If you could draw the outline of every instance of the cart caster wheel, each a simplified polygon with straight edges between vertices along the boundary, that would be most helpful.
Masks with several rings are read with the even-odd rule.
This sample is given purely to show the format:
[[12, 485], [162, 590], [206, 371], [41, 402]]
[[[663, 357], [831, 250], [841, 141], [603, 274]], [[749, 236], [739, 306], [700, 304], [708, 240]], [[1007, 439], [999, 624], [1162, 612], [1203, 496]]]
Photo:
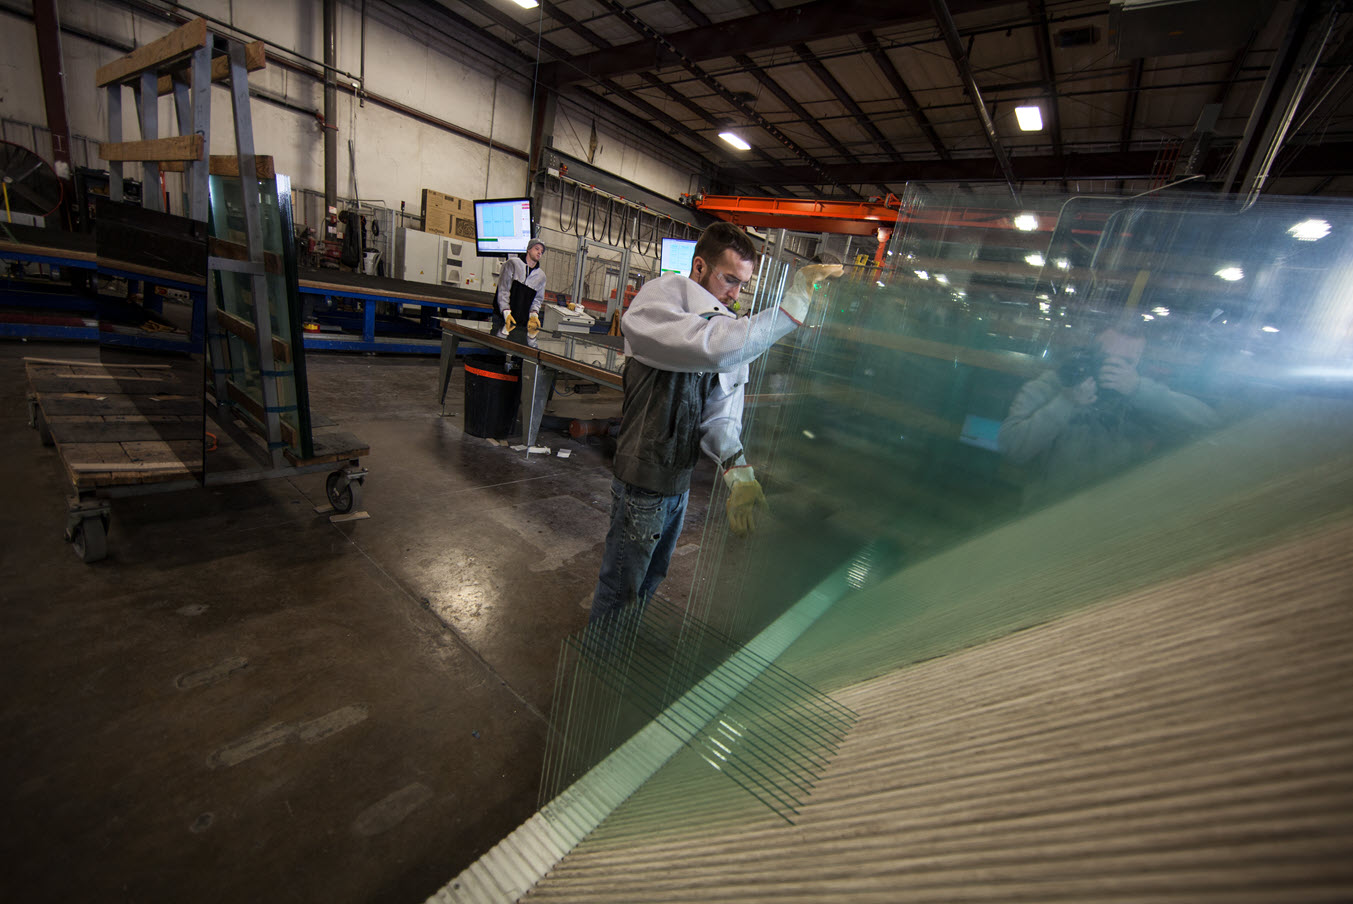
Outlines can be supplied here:
[[67, 538], [72, 542], [75, 553], [85, 564], [103, 560], [107, 554], [107, 523], [103, 517], [97, 516], [83, 519], [76, 527], [67, 529]]
[[326, 481], [326, 495], [335, 512], [341, 514], [346, 514], [359, 507], [361, 494], [362, 480], [349, 480], [340, 491], [338, 487], [344, 476], [342, 471], [335, 471], [330, 474]]

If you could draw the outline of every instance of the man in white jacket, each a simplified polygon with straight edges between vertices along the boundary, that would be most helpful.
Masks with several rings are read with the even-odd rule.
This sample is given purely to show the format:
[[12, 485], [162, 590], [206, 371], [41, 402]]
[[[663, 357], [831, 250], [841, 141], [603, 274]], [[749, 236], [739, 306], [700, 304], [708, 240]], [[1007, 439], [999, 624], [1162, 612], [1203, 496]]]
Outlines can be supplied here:
[[534, 335], [540, 328], [539, 313], [544, 299], [545, 273], [539, 266], [545, 246], [539, 238], [532, 238], [523, 257], [509, 256], [502, 267], [495, 294], [495, 328], [504, 337], [520, 323], [525, 322], [530, 335]]
[[804, 267], [796, 276], [779, 307], [740, 319], [730, 308], [753, 275], [757, 252], [748, 236], [732, 224], [717, 223], [706, 229], [697, 243], [689, 276], [670, 275], [645, 283], [622, 318], [626, 360], [623, 376], [625, 395], [614, 469], [612, 518], [590, 618], [594, 623], [650, 598], [665, 575], [683, 524], [692, 472], [701, 452], [716, 462], [730, 491], [726, 510], [732, 530], [739, 535], [750, 534], [767, 502], [743, 451], [740, 436], [749, 363], [805, 321], [815, 289], [844, 271], [840, 264]]

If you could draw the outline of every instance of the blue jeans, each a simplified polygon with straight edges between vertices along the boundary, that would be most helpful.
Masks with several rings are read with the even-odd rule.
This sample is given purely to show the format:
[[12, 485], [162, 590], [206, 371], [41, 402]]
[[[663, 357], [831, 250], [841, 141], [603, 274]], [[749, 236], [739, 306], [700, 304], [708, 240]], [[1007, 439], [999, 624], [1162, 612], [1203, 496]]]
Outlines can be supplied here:
[[591, 609], [590, 623], [595, 623], [606, 616], [613, 615], [636, 603], [643, 604], [650, 598], [667, 573], [668, 566], [683, 525], [689, 491], [674, 496], [665, 496], [635, 487], [615, 477], [612, 483], [613, 506], [602, 566]]

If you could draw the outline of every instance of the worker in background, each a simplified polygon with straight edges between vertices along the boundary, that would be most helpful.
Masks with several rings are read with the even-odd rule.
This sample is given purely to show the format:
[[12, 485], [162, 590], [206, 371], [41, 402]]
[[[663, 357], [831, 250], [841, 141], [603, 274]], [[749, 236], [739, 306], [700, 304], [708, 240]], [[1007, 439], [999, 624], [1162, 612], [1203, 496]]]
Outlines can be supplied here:
[[621, 319], [626, 359], [623, 375], [624, 397], [614, 468], [612, 517], [590, 616], [593, 624], [649, 599], [665, 576], [684, 520], [692, 471], [702, 452], [716, 463], [730, 492], [726, 507], [730, 528], [741, 537], [751, 532], [767, 501], [743, 452], [741, 436], [745, 388], [751, 362], [806, 320], [810, 304], [829, 280], [844, 273], [841, 264], [810, 265], [798, 271], [779, 308], [740, 318], [730, 309], [753, 275], [757, 253], [749, 237], [735, 226], [720, 222], [708, 227], [697, 242], [689, 276], [671, 275], [644, 283]]
[[544, 244], [538, 237], [529, 241], [524, 257], [509, 256], [502, 268], [496, 289], [494, 327], [500, 336], [505, 337], [519, 325], [525, 323], [529, 334], [532, 338], [540, 328], [539, 312], [544, 298], [546, 275], [539, 265], [545, 248]]
[[1137, 373], [1146, 343], [1141, 321], [1126, 320], [1099, 333], [1092, 345], [1072, 350], [1058, 367], [1026, 383], [1017, 394], [998, 434], [999, 449], [1017, 463], [1031, 466], [1034, 470], [1025, 494], [1026, 508], [1052, 502], [1137, 464], [1153, 454], [1218, 424], [1217, 414], [1205, 403]]

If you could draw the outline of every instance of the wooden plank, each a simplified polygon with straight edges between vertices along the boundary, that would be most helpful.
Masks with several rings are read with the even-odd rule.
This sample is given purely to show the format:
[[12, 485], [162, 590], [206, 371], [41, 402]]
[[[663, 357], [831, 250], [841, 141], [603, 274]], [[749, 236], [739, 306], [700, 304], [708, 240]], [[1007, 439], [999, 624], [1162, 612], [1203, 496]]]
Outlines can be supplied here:
[[[262, 40], [245, 45], [245, 67], [247, 72], [257, 71], [266, 67], [266, 53], [264, 44]], [[173, 92], [173, 81], [177, 78], [192, 86], [189, 70], [185, 69], [170, 75], [162, 75], [158, 81], [158, 95], [163, 96]], [[211, 78], [213, 82], [227, 81], [229, 74], [229, 56], [222, 55], [214, 58], [211, 64]]]
[[[245, 410], [257, 421], [259, 425], [266, 424], [266, 415], [261, 403], [234, 382], [227, 380], [227, 390], [230, 400]], [[280, 432], [283, 440], [289, 444], [297, 445], [297, 438], [295, 429], [283, 419], [279, 418]], [[250, 428], [256, 428], [251, 421]]]
[[33, 257], [47, 257], [70, 261], [94, 262], [95, 256], [93, 252], [85, 250], [70, 250], [29, 243], [12, 242], [5, 240], [0, 240], [0, 252], [26, 258]]
[[165, 161], [197, 161], [203, 158], [204, 138], [200, 135], [187, 135], [145, 140], [99, 143], [99, 156], [103, 159], [109, 161], [158, 162]]
[[122, 396], [97, 397], [89, 396], [63, 397], [59, 395], [39, 394], [39, 403], [45, 416], [50, 417], [73, 415], [106, 415], [147, 413], [160, 415], [201, 416], [204, 410], [202, 399], [195, 397], [156, 401], [147, 396], [136, 397]]
[[[249, 255], [247, 247], [243, 244], [210, 237], [208, 244], [208, 251], [209, 255], [237, 261], [249, 261]], [[282, 257], [275, 252], [265, 252], [265, 271], [271, 274], [283, 275], [284, 270]]]
[[150, 368], [171, 369], [171, 365], [133, 364], [116, 364], [106, 363], [96, 359], [61, 359], [25, 356], [22, 360], [28, 364], [68, 366], [107, 368], [115, 367], [120, 368], [132, 368], [137, 369]]
[[[235, 156], [219, 155], [211, 155], [209, 165], [209, 174], [226, 177], [239, 177], [239, 158]], [[260, 180], [270, 180], [275, 178], [276, 172], [273, 157], [264, 155], [260, 155], [255, 157], [256, 163], [255, 167], [257, 176]], [[186, 172], [186, 164], [182, 162], [166, 162], [160, 167], [164, 172]]]
[[68, 462], [67, 467], [74, 472], [90, 472], [101, 471], [110, 473], [125, 472], [138, 472], [144, 475], [153, 472], [160, 472], [166, 474], [172, 474], [180, 472], [188, 472], [189, 468], [181, 462], [167, 462], [145, 461], [114, 463], [95, 461], [74, 461]]
[[100, 394], [119, 394], [142, 395], [177, 394], [183, 393], [185, 385], [176, 380], [106, 377], [94, 376], [53, 377], [35, 376], [29, 379], [30, 387], [36, 392], [86, 392]]
[[[243, 319], [218, 308], [216, 313], [218, 322], [223, 329], [240, 338], [245, 340], [256, 347], [257, 341], [257, 333], [253, 324]], [[290, 345], [274, 335], [272, 339], [274, 360], [286, 363], [292, 361]]]
[[360, 458], [370, 454], [369, 446], [351, 434], [340, 432], [315, 434], [312, 439], [314, 455], [306, 459], [299, 459], [291, 449], [284, 450], [284, 455], [294, 466], [300, 466]]
[[86, 443], [58, 444], [58, 449], [64, 454], [71, 453], [76, 456], [75, 460], [98, 463], [102, 465], [124, 463], [130, 461], [121, 445], [116, 442], [91, 442]]
[[139, 47], [126, 55], [99, 68], [96, 72], [96, 86], [100, 87], [135, 76], [148, 69], [159, 67], [178, 60], [185, 55], [200, 47], [206, 46], [208, 38], [206, 20], [199, 18], [191, 21], [160, 39]]
[[49, 420], [49, 429], [54, 440], [59, 444], [112, 443], [144, 442], [190, 439], [203, 436], [204, 427], [201, 422], [195, 424], [181, 421], [171, 422], [126, 421], [107, 423], [75, 423], [67, 421]]
[[[198, 439], [195, 444], [178, 441], [172, 443], [167, 441], [125, 441], [120, 443], [131, 462], [157, 463], [165, 465], [180, 465], [192, 469], [200, 469], [204, 445], [203, 439]], [[184, 456], [184, 451], [188, 451], [188, 456]]]
[[200, 276], [177, 271], [172, 271], [106, 257], [102, 257], [97, 260], [100, 268], [165, 280], [175, 284], [197, 286], [206, 286], [205, 275]]

